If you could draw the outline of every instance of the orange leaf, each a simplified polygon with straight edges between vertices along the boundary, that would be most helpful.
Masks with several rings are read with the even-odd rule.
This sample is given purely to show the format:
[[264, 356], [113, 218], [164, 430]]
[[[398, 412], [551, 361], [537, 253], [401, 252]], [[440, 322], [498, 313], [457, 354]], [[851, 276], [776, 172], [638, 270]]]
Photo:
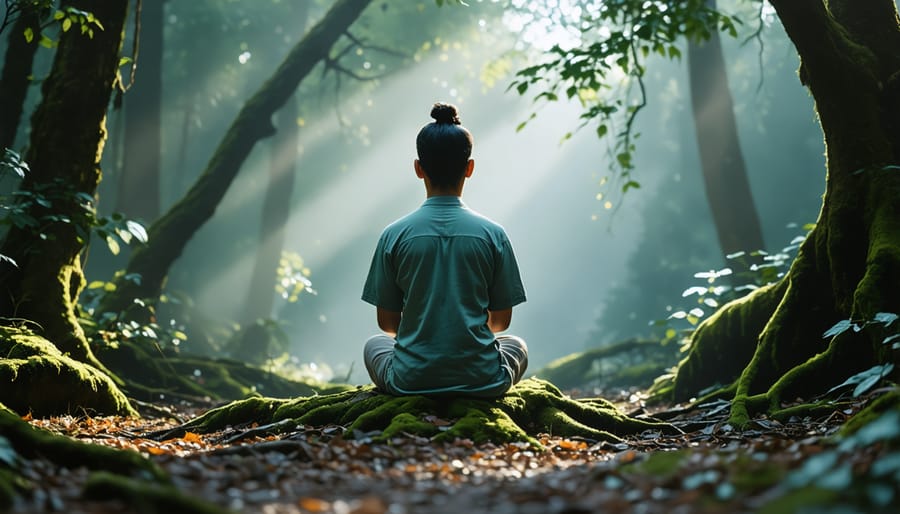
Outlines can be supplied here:
[[183, 441], [193, 443], [202, 443], [203, 441], [201, 437], [198, 434], [190, 432], [186, 432], [182, 439]]
[[161, 455], [169, 453], [165, 450], [159, 447], [155, 446], [149, 446], [143, 449], [147, 450], [146, 451], [152, 455]]
[[22, 415], [22, 420], [28, 422], [32, 421], [33, 419], [31, 412], [30, 412], [23, 416]]
[[328, 502], [317, 498], [307, 497], [303, 497], [298, 502], [300, 507], [305, 510], [312, 512], [325, 512], [331, 509], [331, 504]]

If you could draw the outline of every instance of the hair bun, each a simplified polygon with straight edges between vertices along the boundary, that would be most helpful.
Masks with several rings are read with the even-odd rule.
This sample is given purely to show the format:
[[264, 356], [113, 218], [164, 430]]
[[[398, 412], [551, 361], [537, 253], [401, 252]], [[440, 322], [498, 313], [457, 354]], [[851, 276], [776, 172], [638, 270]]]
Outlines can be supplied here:
[[437, 124], [451, 124], [458, 125], [462, 123], [459, 118], [457, 108], [453, 105], [439, 102], [434, 104], [431, 112], [431, 116]]

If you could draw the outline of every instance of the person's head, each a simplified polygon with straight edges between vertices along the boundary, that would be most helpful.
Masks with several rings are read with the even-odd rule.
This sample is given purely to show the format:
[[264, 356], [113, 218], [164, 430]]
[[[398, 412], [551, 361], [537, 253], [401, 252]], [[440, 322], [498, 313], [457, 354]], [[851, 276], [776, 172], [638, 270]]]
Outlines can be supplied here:
[[438, 102], [433, 105], [431, 115], [435, 121], [424, 126], [418, 134], [416, 141], [418, 164], [431, 183], [432, 188], [439, 190], [451, 190], [460, 184], [463, 178], [471, 174], [472, 165], [470, 159], [473, 143], [472, 134], [461, 124], [455, 105]]

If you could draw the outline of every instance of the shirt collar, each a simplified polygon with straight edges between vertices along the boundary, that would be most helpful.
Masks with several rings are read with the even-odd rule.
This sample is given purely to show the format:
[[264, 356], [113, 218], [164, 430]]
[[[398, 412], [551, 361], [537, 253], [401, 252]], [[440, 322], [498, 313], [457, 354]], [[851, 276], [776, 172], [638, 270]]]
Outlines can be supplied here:
[[453, 195], [439, 195], [427, 198], [423, 204], [423, 206], [439, 205], [442, 206], [465, 206], [461, 198], [461, 197]]

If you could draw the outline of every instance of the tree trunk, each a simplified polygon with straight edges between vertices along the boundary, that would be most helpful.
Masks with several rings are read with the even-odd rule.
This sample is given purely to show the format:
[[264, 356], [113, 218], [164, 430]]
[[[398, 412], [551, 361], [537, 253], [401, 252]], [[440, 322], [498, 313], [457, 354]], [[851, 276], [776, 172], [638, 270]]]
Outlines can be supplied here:
[[149, 224], [158, 217], [160, 209], [161, 112], [164, 11], [164, 0], [155, 0], [142, 3], [140, 15], [141, 26], [138, 58], [136, 62], [135, 82], [125, 96], [124, 160], [115, 210]]
[[[732, 423], [743, 425], [754, 412], [778, 413], [781, 400], [818, 393], [879, 362], [898, 362], [898, 353], [882, 343], [886, 332], [879, 326], [847, 331], [827, 340], [821, 335], [842, 318], [861, 324], [872, 320], [878, 312], [900, 313], [900, 182], [900, 152], [896, 124], [900, 116], [900, 27], [895, 2], [884, 0], [865, 2], [806, 0], [772, 0], [772, 4], [801, 58], [800, 78], [812, 94], [825, 139], [827, 163], [826, 191], [818, 220], [781, 283], [728, 306], [721, 316], [711, 318], [695, 334], [692, 350], [679, 369], [675, 384], [675, 399], [688, 398], [715, 371], [716, 361], [704, 357], [714, 352], [727, 353], [741, 336], [751, 351], [733, 387]], [[731, 330], [718, 330], [727, 318], [732, 318]], [[758, 309], [747, 309], [746, 304], [760, 304]]]
[[33, 227], [13, 227], [7, 235], [0, 253], [13, 257], [18, 266], [0, 262], [0, 318], [25, 318], [38, 326], [42, 334], [72, 358], [99, 366], [88, 345], [75, 313], [75, 302], [84, 284], [80, 255], [91, 227], [88, 213], [94, 209], [84, 200], [93, 196], [101, 177], [100, 160], [106, 136], [105, 119], [118, 64], [128, 0], [67, 0], [61, 5], [93, 13], [104, 28], [93, 27], [93, 37], [87, 37], [76, 27], [61, 34], [51, 73], [42, 85], [42, 101], [32, 117], [31, 139], [26, 159], [32, 169], [21, 185], [22, 191], [30, 195], [43, 194], [50, 203], [49, 208], [25, 199], [28, 214], [39, 223]]
[[[41, 29], [40, 24], [46, 13], [44, 9], [39, 9], [30, 3], [26, 3], [9, 33], [2, 75], [0, 79], [0, 113], [4, 113], [0, 118], [0, 150], [13, 147], [18, 126], [23, 112], [24, 104], [31, 79], [34, 56], [39, 45]], [[30, 43], [26, 38], [25, 34], [29, 29], [32, 35]]]
[[285, 240], [285, 227], [290, 214], [290, 202], [294, 186], [299, 132], [297, 122], [298, 113], [296, 100], [291, 100], [278, 114], [278, 132], [273, 140], [269, 170], [268, 184], [263, 205], [260, 233], [256, 256], [243, 312], [243, 324], [253, 323], [258, 319], [271, 319], [274, 301], [276, 274]]
[[[294, 97], [286, 103], [277, 116], [278, 129], [271, 142], [269, 173], [267, 187], [263, 203], [259, 242], [243, 311], [242, 325], [249, 325], [259, 319], [271, 319], [274, 303], [274, 289], [276, 281], [276, 271], [280, 260], [285, 238], [285, 227], [290, 215], [291, 206], [290, 202], [294, 186], [299, 138], [299, 110], [298, 99]], [[309, 3], [303, 2], [290, 14], [304, 33], [309, 17]]]
[[299, 84], [317, 64], [326, 58], [331, 47], [357, 18], [371, 0], [338, 0], [319, 23], [294, 47], [276, 71], [246, 103], [223, 138], [204, 171], [186, 195], [150, 227], [148, 244], [135, 248], [128, 264], [126, 274], [140, 274], [140, 284], [122, 279], [116, 280], [116, 291], [105, 297], [100, 312], [121, 312], [128, 308], [134, 298], [157, 298], [163, 288], [170, 266], [181, 254], [185, 246], [194, 234], [212, 215], [256, 142], [275, 133], [270, 117], [291, 97]]
[[[738, 137], [732, 97], [729, 90], [724, 57], [718, 32], [713, 31], [707, 41], [700, 42], [688, 41], [688, 57], [692, 110], [706, 192], [721, 250], [726, 255], [742, 251], [750, 252], [764, 248], [763, 236], [758, 215], [753, 200]], [[715, 8], [715, 0], [707, 0], [711, 8]]]

